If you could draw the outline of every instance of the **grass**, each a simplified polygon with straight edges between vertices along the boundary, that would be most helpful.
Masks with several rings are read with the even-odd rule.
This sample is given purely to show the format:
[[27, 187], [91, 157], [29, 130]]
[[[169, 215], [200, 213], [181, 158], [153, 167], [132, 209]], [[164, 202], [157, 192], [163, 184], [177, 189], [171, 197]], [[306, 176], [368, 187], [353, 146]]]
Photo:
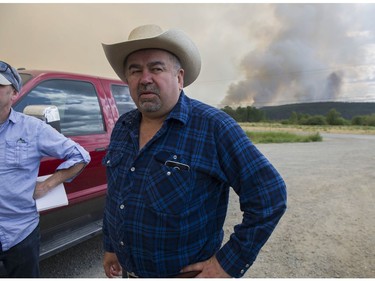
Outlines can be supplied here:
[[256, 144], [261, 143], [284, 143], [307, 142], [317, 142], [322, 141], [322, 137], [319, 133], [307, 134], [297, 134], [288, 132], [268, 131], [270, 132], [251, 131], [253, 132], [247, 131], [246, 132], [247, 136], [251, 139], [252, 142]]
[[367, 126], [331, 126], [327, 125], [323, 126], [296, 125], [289, 125], [278, 123], [265, 123], [267, 122], [259, 123], [247, 123], [241, 122], [240, 125], [245, 131], [280, 131], [287, 132], [318, 133], [316, 132], [323, 133], [330, 133], [341, 134], [339, 133], [348, 134], [358, 134], [375, 135], [375, 127]]
[[359, 126], [317, 126], [295, 125], [276, 123], [240, 123], [239, 124], [243, 129], [252, 141], [254, 143], [275, 143], [298, 142], [311, 142], [322, 141], [321, 133], [350, 134], [358, 134], [375, 135], [375, 127]]

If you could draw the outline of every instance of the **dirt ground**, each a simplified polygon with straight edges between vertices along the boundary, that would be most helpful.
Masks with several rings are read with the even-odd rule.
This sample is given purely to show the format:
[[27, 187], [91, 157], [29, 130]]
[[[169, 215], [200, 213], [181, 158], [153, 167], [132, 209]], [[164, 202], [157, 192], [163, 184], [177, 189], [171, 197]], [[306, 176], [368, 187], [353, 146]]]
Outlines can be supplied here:
[[[261, 144], [257, 146], [280, 172], [287, 184], [288, 196], [288, 209], [269, 240], [262, 249], [256, 261], [243, 277], [248, 278], [375, 278], [375, 212], [374, 208], [375, 196], [375, 135], [363, 135], [323, 134], [323, 142], [313, 143], [273, 144]], [[102, 248], [101, 235], [46, 260], [41, 263], [41, 277], [66, 278], [105, 278], [102, 266]], [[232, 194], [225, 226], [226, 240], [233, 230], [233, 226], [241, 220], [237, 197]]]
[[[288, 209], [271, 237], [261, 251], [252, 267], [246, 273], [245, 277], [274, 278], [375, 278], [375, 213], [374, 209], [375, 195], [375, 136], [357, 135], [323, 135], [323, 142], [315, 143], [258, 145], [259, 149], [269, 158], [282, 175], [287, 184], [288, 194]], [[238, 200], [235, 196], [231, 196], [230, 210], [225, 227], [227, 238], [233, 227], [240, 219], [238, 205]]]

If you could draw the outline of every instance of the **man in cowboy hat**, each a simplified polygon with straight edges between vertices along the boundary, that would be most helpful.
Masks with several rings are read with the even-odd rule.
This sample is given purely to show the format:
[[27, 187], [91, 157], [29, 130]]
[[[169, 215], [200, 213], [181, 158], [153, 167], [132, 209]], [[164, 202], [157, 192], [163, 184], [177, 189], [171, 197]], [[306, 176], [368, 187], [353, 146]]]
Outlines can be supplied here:
[[[276, 170], [251, 142], [237, 123], [224, 112], [187, 97], [182, 89], [195, 81], [200, 72], [201, 62], [198, 49], [186, 34], [179, 30], [171, 29], [164, 32], [158, 25], [139, 26], [131, 32], [127, 41], [111, 45], [103, 45], [107, 59], [119, 77], [128, 84], [131, 96], [138, 108], [121, 116], [113, 130], [108, 151], [102, 162], [107, 168], [108, 189], [103, 224], [105, 254], [103, 264], [107, 277], [116, 277], [122, 272], [122, 277], [242, 277], [254, 261], [259, 251], [271, 234], [286, 208], [286, 189], [284, 181]], [[226, 215], [230, 186], [238, 195], [243, 216], [242, 223], [236, 226], [228, 242], [223, 245], [223, 226]]]
[[[39, 214], [36, 207], [35, 199], [40, 198], [50, 190], [63, 182], [73, 178], [81, 171], [90, 160], [89, 153], [78, 144], [67, 138], [41, 120], [15, 111], [11, 107], [14, 100], [22, 88], [22, 80], [16, 69], [5, 62], [0, 61], [0, 177], [1, 181], [0, 204], [0, 260], [4, 265], [6, 277], [26, 278], [39, 277]], [[52, 176], [42, 182], [36, 182], [41, 158], [47, 156], [64, 159]]]

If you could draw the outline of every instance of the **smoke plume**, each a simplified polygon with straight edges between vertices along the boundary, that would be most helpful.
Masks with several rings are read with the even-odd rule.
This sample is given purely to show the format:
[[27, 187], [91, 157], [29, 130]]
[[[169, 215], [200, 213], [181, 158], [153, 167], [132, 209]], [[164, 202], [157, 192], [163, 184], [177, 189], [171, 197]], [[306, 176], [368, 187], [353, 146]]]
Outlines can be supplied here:
[[265, 43], [259, 44], [242, 59], [240, 66], [244, 79], [230, 85], [221, 105], [238, 106], [244, 106], [251, 105], [259, 107], [269, 105], [301, 102], [332, 101], [340, 99], [345, 81], [358, 79], [359, 73], [350, 69], [364, 63], [366, 54], [364, 46], [374, 41], [374, 34], [363, 29], [369, 27], [363, 6], [350, 6], [342, 4], [282, 4], [273, 6], [273, 13], [276, 21], [272, 23], [273, 31]]

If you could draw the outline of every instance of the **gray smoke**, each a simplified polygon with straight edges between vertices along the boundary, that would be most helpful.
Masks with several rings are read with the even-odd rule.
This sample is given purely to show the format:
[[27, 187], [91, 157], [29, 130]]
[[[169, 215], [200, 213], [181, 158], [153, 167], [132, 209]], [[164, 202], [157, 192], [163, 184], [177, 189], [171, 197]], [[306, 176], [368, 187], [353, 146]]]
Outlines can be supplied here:
[[341, 90], [342, 84], [342, 77], [340, 77], [338, 73], [333, 72], [328, 76], [327, 80], [325, 93], [328, 100], [335, 100], [339, 95]]
[[366, 7], [362, 5], [346, 4], [281, 4], [273, 6], [276, 21], [272, 23], [273, 31], [265, 43], [259, 44], [242, 59], [240, 67], [245, 79], [230, 85], [221, 105], [238, 106], [260, 106], [301, 102], [328, 101], [336, 100], [340, 98], [345, 80], [355, 80], [359, 74], [351, 69], [357, 65], [365, 63], [366, 49], [363, 47], [370, 43], [374, 43], [373, 22], [368, 19], [373, 16], [374, 6]]

